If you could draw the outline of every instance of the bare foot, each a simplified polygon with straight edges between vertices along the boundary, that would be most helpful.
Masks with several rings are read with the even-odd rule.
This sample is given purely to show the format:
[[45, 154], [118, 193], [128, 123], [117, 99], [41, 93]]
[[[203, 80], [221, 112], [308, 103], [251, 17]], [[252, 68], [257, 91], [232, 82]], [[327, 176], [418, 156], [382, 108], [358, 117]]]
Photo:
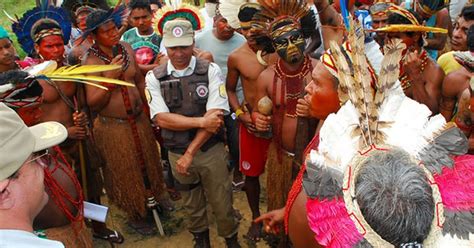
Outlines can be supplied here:
[[258, 223], [252, 222], [252, 223], [248, 230], [247, 234], [243, 236], [246, 239], [252, 242], [259, 242], [262, 234], [262, 223]]

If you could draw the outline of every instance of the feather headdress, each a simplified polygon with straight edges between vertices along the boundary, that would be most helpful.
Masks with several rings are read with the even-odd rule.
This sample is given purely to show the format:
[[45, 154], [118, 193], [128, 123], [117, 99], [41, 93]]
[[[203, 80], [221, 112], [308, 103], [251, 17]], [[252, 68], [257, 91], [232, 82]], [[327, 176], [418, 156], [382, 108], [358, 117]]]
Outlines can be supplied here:
[[158, 10], [155, 14], [154, 22], [154, 26], [155, 32], [159, 33], [162, 37], [164, 24], [168, 21], [180, 18], [188, 20], [192, 24], [194, 32], [200, 30], [204, 27], [204, 20], [202, 16], [197, 8], [191, 5], [182, 2], [178, 0], [171, 2], [167, 0], [165, 6]]
[[265, 47], [265, 52], [270, 53], [275, 52], [271, 45], [267, 44], [271, 38], [292, 30], [300, 30], [302, 33], [304, 38], [309, 38], [316, 30], [316, 19], [314, 14], [310, 9], [305, 0], [258, 0], [258, 2], [261, 6], [261, 11], [255, 14], [252, 21], [252, 27], [258, 37], [262, 37], [257, 40], [260, 46]]
[[[102, 10], [100, 10], [105, 12], [99, 16], [100, 17], [95, 20], [91, 20], [89, 17], [86, 22], [87, 28], [83, 33], [82, 36], [83, 40], [84, 40], [94, 31], [98, 28], [105, 23], [106, 23], [111, 20], [112, 20], [117, 28], [120, 28], [122, 25], [122, 20], [126, 19], [128, 17], [129, 13], [128, 9], [123, 5], [119, 4], [118, 4], [113, 8], [111, 8], [106, 11]], [[98, 10], [93, 11], [97, 13]]]
[[[321, 128], [318, 148], [310, 152], [306, 162], [307, 170], [303, 177], [303, 186], [309, 198], [307, 204], [308, 221], [318, 243], [330, 247], [395, 247], [377, 232], [377, 226], [371, 226], [366, 218], [370, 213], [362, 212], [355, 194], [359, 176], [367, 161], [376, 155], [399, 149], [410, 158], [413, 165], [419, 166], [430, 190], [433, 216], [427, 224], [428, 228], [423, 240], [415, 240], [427, 247], [434, 247], [441, 244], [453, 247], [472, 247], [474, 228], [474, 158], [466, 154], [468, 145], [467, 140], [460, 130], [452, 124], [447, 124], [441, 115], [432, 116], [427, 107], [405, 96], [400, 89], [400, 84], [398, 80], [400, 61], [405, 45], [399, 40], [385, 46], [385, 53], [374, 93], [366, 82], [368, 70], [363, 49], [363, 36], [360, 25], [352, 22], [348, 40], [351, 50], [342, 49], [334, 43], [331, 44], [331, 53], [334, 60], [339, 84], [346, 87], [349, 99], [336, 114], [330, 114]], [[376, 206], [385, 212], [394, 212], [391, 205]], [[397, 186], [382, 182], [379, 188], [383, 189]], [[416, 203], [413, 208], [406, 211], [416, 211]]]
[[[63, 36], [64, 44], [67, 44], [70, 38], [71, 30], [71, 21], [67, 12], [63, 9], [59, 7], [55, 7], [48, 4], [48, 1], [42, 1], [42, 5], [29, 10], [20, 18], [9, 18], [12, 22], [12, 29], [17, 37], [22, 49], [29, 55], [33, 54], [34, 48], [35, 38], [33, 37], [34, 27], [43, 22], [55, 22], [60, 28], [60, 30], [50, 33]], [[45, 38], [45, 35], [41, 36]]]

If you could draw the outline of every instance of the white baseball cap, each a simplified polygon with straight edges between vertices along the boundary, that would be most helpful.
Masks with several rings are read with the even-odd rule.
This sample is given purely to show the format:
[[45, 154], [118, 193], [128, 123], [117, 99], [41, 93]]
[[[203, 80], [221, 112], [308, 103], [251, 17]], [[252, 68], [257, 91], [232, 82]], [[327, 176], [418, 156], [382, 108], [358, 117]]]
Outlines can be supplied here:
[[8, 107], [4, 103], [0, 103], [0, 181], [1, 181], [9, 177], [19, 169], [32, 153], [57, 145], [64, 141], [67, 137], [67, 129], [60, 123], [51, 121], [42, 123], [31, 127], [27, 127], [21, 118], [17, 114], [16, 112]]

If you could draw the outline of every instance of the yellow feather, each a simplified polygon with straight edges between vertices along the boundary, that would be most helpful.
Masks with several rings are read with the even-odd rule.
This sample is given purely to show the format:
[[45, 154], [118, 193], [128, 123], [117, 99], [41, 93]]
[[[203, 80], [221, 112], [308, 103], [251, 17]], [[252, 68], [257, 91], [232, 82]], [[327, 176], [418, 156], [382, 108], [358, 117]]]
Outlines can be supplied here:
[[90, 82], [86, 81], [79, 80], [63, 79], [56, 79], [53, 81], [65, 82], [69, 82], [73, 81], [74, 82], [81, 83], [93, 86], [104, 90], [108, 90], [108, 88], [104, 86]]
[[57, 76], [53, 76], [45, 75], [52, 80], [64, 81], [68, 80], [75, 81], [91, 81], [100, 82], [119, 85], [131, 87], [135, 87], [135, 85], [124, 81], [115, 79], [98, 76], [88, 75], [75, 75], [67, 76], [69, 75]]
[[114, 70], [120, 69], [122, 67], [119, 65], [80, 65], [78, 66], [64, 66], [57, 69], [51, 72], [45, 72], [45, 74], [44, 75], [49, 77], [52, 76], [66, 76], [82, 74], [87, 74], [96, 73]]

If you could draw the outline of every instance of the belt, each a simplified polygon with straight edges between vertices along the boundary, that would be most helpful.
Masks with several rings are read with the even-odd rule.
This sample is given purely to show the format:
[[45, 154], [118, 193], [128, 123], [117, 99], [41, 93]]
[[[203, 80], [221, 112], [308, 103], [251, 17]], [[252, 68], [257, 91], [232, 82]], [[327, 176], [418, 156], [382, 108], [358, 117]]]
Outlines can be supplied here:
[[[119, 123], [128, 123], [128, 118], [123, 118], [113, 117], [98, 115], [97, 117], [100, 121], [105, 122], [109, 122], [111, 121]], [[139, 113], [134, 114], [135, 119], [136, 118], [139, 117], [142, 113], [142, 111], [137, 112]]]

